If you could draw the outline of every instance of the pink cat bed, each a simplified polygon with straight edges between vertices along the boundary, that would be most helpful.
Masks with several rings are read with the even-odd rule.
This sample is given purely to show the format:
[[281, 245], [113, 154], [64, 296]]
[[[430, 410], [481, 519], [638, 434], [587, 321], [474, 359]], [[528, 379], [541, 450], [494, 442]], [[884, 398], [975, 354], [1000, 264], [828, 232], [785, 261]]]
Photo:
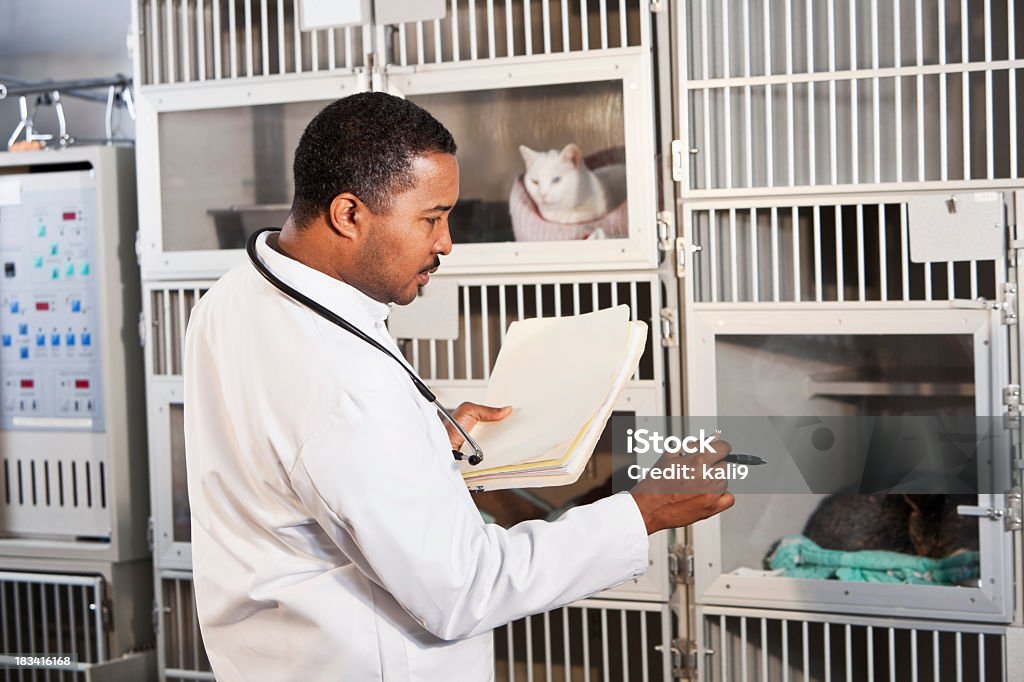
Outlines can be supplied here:
[[[602, 229], [606, 238], [623, 238], [628, 236], [628, 201], [624, 201], [618, 206], [603, 216], [594, 220], [577, 223], [559, 223], [549, 221], [542, 217], [533, 201], [527, 192], [524, 183], [524, 174], [519, 174], [510, 193], [509, 206], [514, 235], [517, 241], [556, 241], [585, 239], [598, 229]], [[624, 163], [625, 159], [624, 149], [620, 147], [596, 152], [584, 158], [587, 167], [592, 170], [616, 163]]]

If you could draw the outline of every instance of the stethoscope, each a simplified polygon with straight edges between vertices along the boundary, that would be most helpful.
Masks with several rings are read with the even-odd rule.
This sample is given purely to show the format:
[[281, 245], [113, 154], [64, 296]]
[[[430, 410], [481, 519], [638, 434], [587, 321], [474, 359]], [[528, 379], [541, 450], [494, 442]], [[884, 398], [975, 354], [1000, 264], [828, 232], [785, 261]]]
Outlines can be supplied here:
[[[446, 408], [442, 406], [420, 377], [395, 355], [384, 346], [357, 327], [319, 303], [298, 291], [278, 278], [259, 257], [256, 250], [256, 244], [260, 235], [273, 231], [281, 231], [276, 228], [265, 228], [250, 235], [246, 243], [246, 251], [251, 262], [258, 272], [269, 282], [287, 296], [304, 305], [326, 320], [347, 331], [391, 358], [407, 373], [417, 390], [428, 402], [432, 403], [443, 417], [452, 424], [473, 450], [473, 454], [468, 456], [467, 460], [470, 465], [478, 465], [483, 459], [483, 450]], [[462, 460], [464, 456], [460, 451], [452, 449], [455, 460]]]

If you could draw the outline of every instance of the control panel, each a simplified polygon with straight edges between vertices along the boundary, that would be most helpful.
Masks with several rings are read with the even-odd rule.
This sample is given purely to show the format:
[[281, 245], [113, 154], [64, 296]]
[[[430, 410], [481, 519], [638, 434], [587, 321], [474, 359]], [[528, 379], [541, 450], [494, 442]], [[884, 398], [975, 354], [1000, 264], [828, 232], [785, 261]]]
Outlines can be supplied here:
[[0, 429], [103, 431], [103, 400], [99, 329], [99, 283], [96, 276], [97, 258], [96, 192], [91, 170], [0, 176], [6, 188], [0, 206], [0, 354]]

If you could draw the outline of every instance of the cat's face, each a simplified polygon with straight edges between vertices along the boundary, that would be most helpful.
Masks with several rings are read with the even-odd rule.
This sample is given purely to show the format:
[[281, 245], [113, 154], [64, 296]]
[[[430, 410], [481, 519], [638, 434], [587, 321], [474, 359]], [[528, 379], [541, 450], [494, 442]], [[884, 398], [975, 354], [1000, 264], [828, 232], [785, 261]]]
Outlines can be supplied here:
[[581, 177], [582, 154], [577, 144], [569, 144], [561, 150], [551, 150], [541, 153], [524, 146], [519, 147], [525, 164], [524, 184], [528, 193], [538, 207], [549, 208], [570, 208], [577, 203], [579, 194], [578, 190]]

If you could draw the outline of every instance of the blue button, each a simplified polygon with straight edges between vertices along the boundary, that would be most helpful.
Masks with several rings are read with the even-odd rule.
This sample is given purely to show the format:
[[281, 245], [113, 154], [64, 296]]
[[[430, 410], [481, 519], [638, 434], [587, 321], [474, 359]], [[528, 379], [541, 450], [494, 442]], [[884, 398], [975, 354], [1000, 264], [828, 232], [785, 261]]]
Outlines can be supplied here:
[[75, 334], [71, 333], [66, 334], [65, 342], [67, 346], [75, 346]]
[[51, 335], [51, 346], [60, 346], [61, 340], [61, 336], [58, 332]]
[[36, 346], [45, 346], [46, 340], [46, 334], [36, 334]]
[[18, 301], [10, 301], [10, 311], [13, 315], [19, 313], [20, 309], [20, 305]]
[[51, 245], [50, 250], [49, 252], [51, 256], [56, 256], [58, 253], [58, 243], [57, 245], [56, 243]]
[[51, 275], [51, 279], [55, 280], [60, 278], [60, 272], [59, 268], [55, 267], [52, 270]]
[[91, 334], [88, 332], [83, 332], [81, 335], [81, 346], [91, 346]]
[[71, 301], [71, 312], [76, 313], [81, 312], [81, 301], [77, 299]]
[[20, 358], [23, 359], [28, 359], [29, 357], [29, 348], [24, 346], [20, 348]]
[[12, 344], [12, 336], [8, 334], [4, 334], [2, 337], [2, 343], [4, 347], [10, 347]]
[[28, 333], [28, 327], [27, 323], [21, 323], [18, 327], [18, 333], [21, 335], [27, 335]]

